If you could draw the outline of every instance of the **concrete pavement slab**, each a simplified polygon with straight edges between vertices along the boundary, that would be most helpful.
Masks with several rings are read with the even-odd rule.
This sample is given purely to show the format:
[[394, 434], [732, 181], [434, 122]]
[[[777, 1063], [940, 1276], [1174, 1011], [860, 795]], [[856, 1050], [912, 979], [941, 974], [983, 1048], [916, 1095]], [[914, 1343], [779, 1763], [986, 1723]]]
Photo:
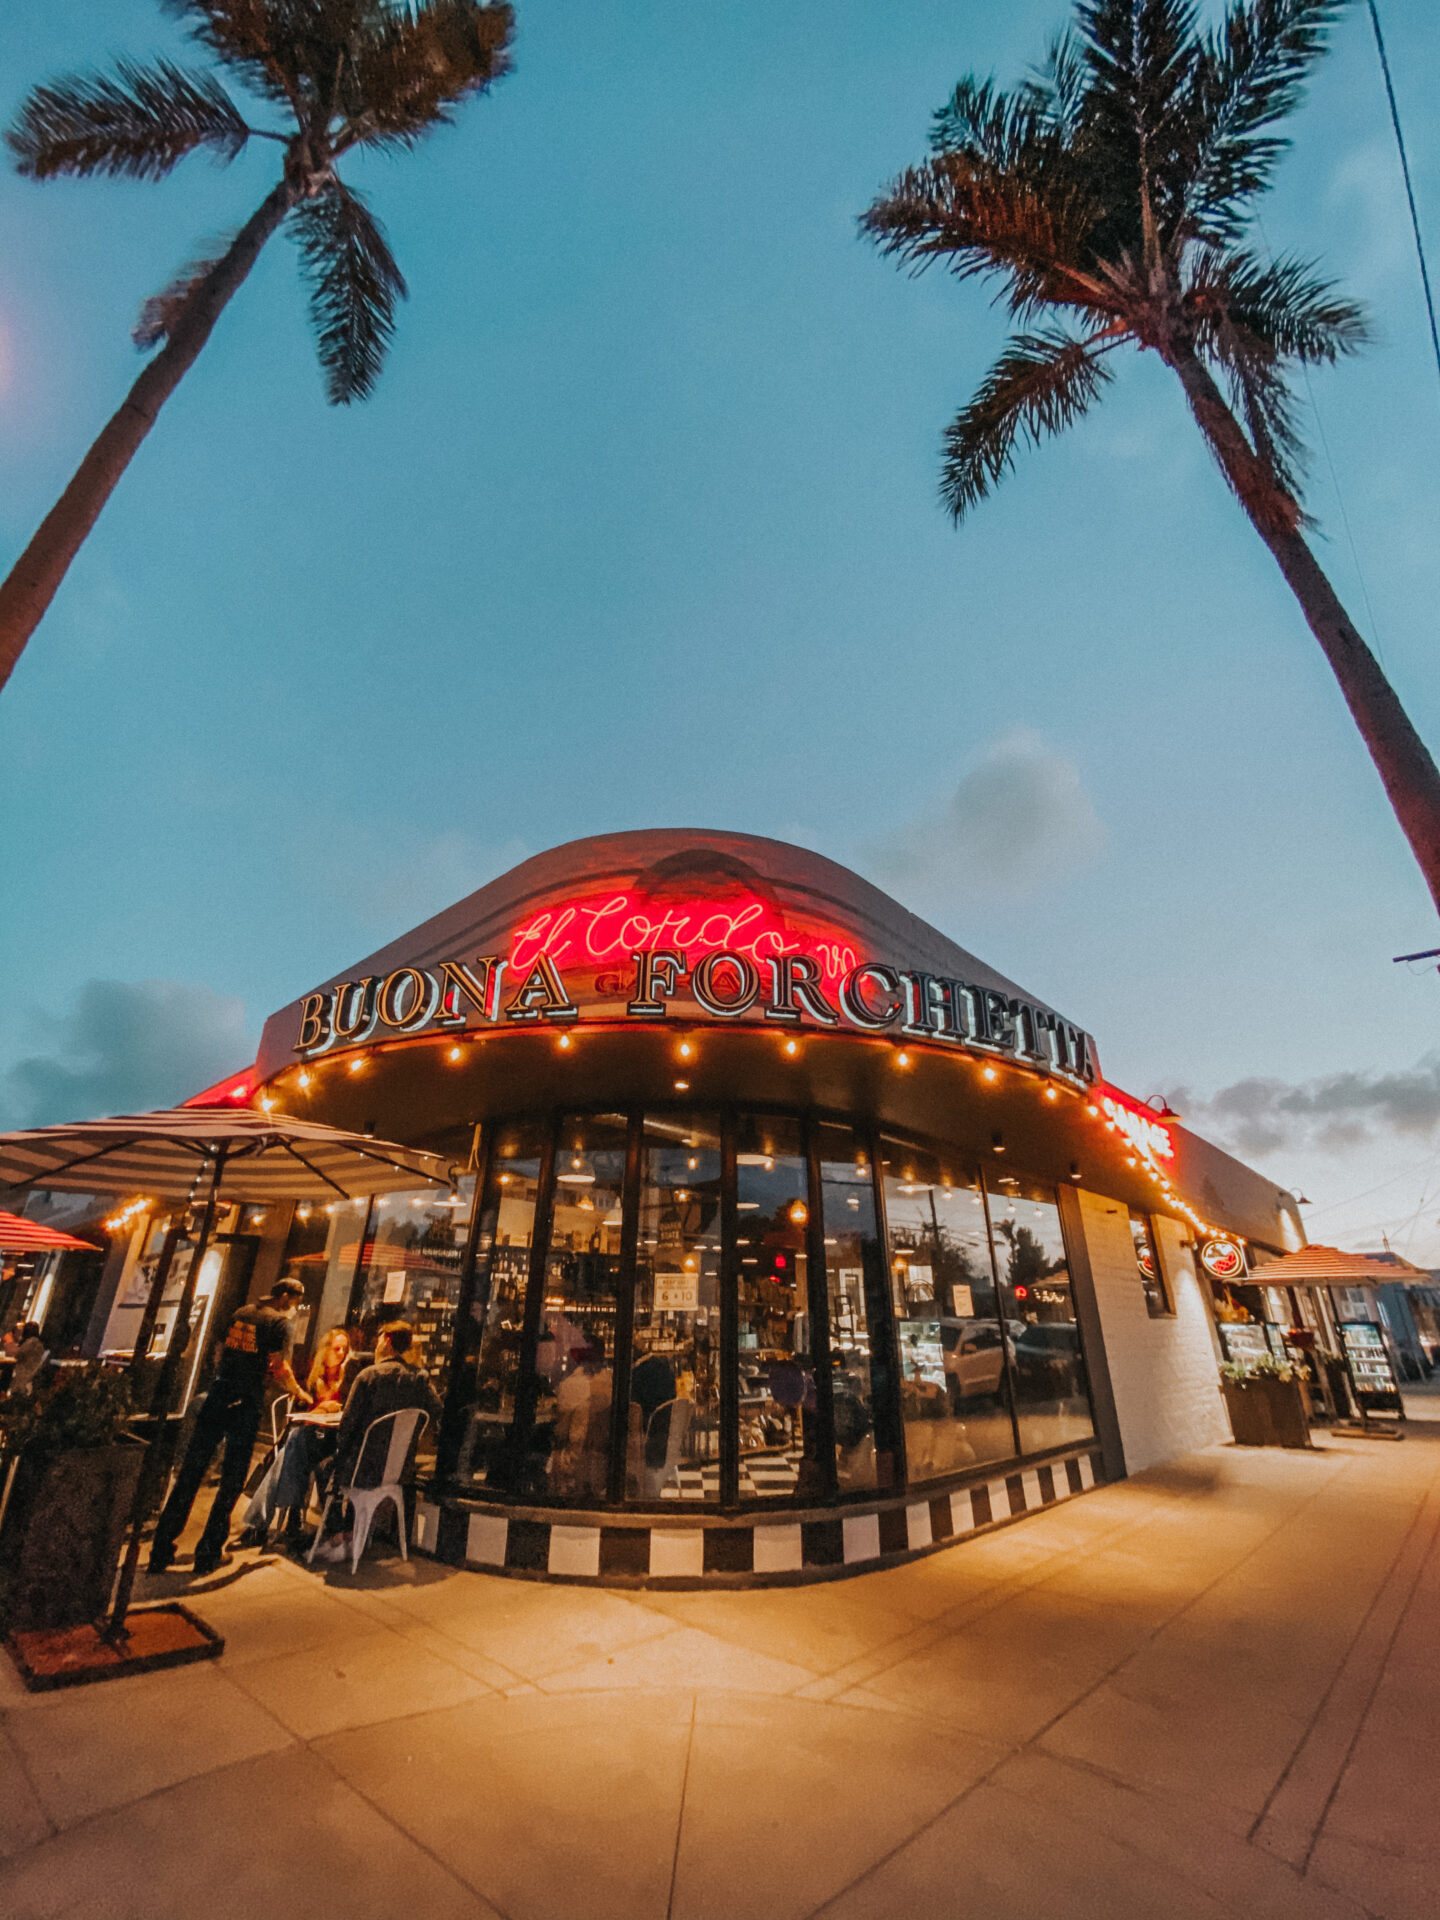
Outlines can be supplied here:
[[636, 1694], [484, 1700], [395, 1725], [341, 1734], [320, 1743], [320, 1751], [342, 1777], [513, 1920], [556, 1920], [563, 1915], [584, 1915], [586, 1920], [658, 1920], [667, 1913], [692, 1716], [691, 1698]]
[[997, 1762], [998, 1752], [984, 1742], [905, 1716], [870, 1713], [833, 1705], [711, 1695], [697, 1699], [671, 1913], [682, 1920], [801, 1920], [927, 1822]]
[[54, 1695], [46, 1712], [7, 1715], [5, 1729], [23, 1761], [30, 1782], [48, 1817], [61, 1828], [199, 1775], [290, 1744], [290, 1736], [270, 1714], [243, 1693], [211, 1663], [159, 1675], [136, 1677]]
[[415, 1842], [402, 1834], [310, 1752], [295, 1749], [224, 1768], [92, 1819], [0, 1868], [0, 1910], [8, 1920], [253, 1920], [256, 1915], [325, 1911], [353, 1920], [396, 1920], [399, 1915], [424, 1914], [427, 1920], [500, 1920], [494, 1909]]

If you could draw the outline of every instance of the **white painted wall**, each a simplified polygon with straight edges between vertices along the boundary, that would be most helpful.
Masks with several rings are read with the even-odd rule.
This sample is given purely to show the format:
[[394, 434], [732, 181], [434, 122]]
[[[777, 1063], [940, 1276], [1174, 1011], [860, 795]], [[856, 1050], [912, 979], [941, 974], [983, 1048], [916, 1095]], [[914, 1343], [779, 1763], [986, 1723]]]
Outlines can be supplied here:
[[1154, 1220], [1163, 1270], [1176, 1311], [1173, 1316], [1151, 1319], [1137, 1272], [1126, 1207], [1119, 1202], [1081, 1190], [1079, 1201], [1127, 1467], [1132, 1474], [1200, 1446], [1229, 1439], [1229, 1429], [1219, 1388], [1219, 1359], [1213, 1324], [1180, 1224], [1157, 1215]]

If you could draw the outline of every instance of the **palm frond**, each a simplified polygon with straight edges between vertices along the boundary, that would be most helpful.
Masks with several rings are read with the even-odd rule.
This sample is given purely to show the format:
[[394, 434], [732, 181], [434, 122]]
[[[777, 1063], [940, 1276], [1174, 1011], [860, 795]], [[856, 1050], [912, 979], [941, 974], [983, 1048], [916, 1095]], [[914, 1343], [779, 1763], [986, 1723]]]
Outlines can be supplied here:
[[1187, 206], [1203, 236], [1221, 242], [1234, 240], [1242, 229], [1250, 201], [1269, 185], [1276, 163], [1291, 143], [1280, 134], [1265, 132], [1297, 108], [1311, 70], [1326, 49], [1329, 29], [1341, 10], [1344, 0], [1233, 0], [1224, 20], [1204, 44], [1197, 65], [1194, 84], [1196, 120], [1203, 127], [1187, 195]]
[[311, 318], [329, 403], [346, 404], [368, 397], [377, 381], [394, 327], [394, 303], [407, 295], [407, 287], [380, 228], [360, 195], [335, 180], [326, 191], [300, 203], [290, 220], [301, 251], [302, 273], [309, 289]]
[[211, 272], [229, 250], [234, 235], [209, 245], [205, 253], [188, 262], [161, 291], [149, 297], [143, 305], [132, 329], [132, 342], [143, 352], [159, 345], [170, 336], [174, 324], [195, 289]]
[[1312, 364], [1330, 364], [1363, 348], [1373, 336], [1366, 312], [1316, 273], [1313, 263], [1290, 255], [1266, 261], [1246, 249], [1196, 251], [1190, 266], [1185, 297], [1187, 309], [1195, 315], [1198, 344], [1208, 348], [1207, 330], [1218, 318], [1240, 328], [1280, 358]]
[[304, 115], [315, 108], [327, 87], [332, 93], [341, 57], [360, 34], [373, 28], [395, 0], [160, 0], [163, 7], [187, 26], [193, 38], [255, 91]]
[[1064, 429], [1085, 413], [1111, 375], [1097, 355], [1108, 343], [1095, 338], [1078, 339], [1059, 331], [1014, 336], [971, 400], [947, 429], [941, 495], [957, 522], [1012, 469], [1017, 437], [1034, 444]]
[[409, 147], [432, 130], [451, 122], [455, 105], [486, 90], [512, 70], [509, 52], [514, 30], [514, 10], [509, 4], [472, 0], [418, 0], [411, 8], [379, 8], [376, 24], [357, 36], [341, 74], [338, 105], [350, 124], [345, 143]]
[[68, 76], [31, 91], [4, 137], [22, 174], [35, 179], [96, 175], [152, 180], [164, 177], [186, 155], [204, 146], [223, 163], [235, 158], [251, 131], [224, 88], [210, 73], [187, 72], [163, 59], [148, 67], [128, 61], [118, 62], [113, 75], [85, 74]]
[[1076, 32], [1090, 74], [1077, 142], [1083, 146], [1129, 250], [1139, 255], [1144, 248], [1146, 207], [1160, 247], [1171, 245], [1196, 144], [1191, 95], [1198, 44], [1194, 0], [1083, 0], [1076, 10]]
[[1027, 169], [993, 166], [976, 154], [954, 150], [902, 174], [860, 217], [860, 230], [875, 241], [883, 254], [901, 259], [919, 272], [938, 259], [960, 280], [995, 274], [1006, 283], [1006, 302], [1017, 317], [1049, 303], [1107, 307], [1104, 285], [1090, 277], [1089, 207], [1082, 194], [1065, 183], [1060, 162], [1052, 188], [1041, 183], [1038, 166]]
[[1053, 124], [1067, 141], [1073, 143], [1082, 129], [1086, 99], [1087, 63], [1072, 33], [1063, 32], [1053, 37], [1043, 60], [1025, 84], [1022, 97], [1031, 110]]

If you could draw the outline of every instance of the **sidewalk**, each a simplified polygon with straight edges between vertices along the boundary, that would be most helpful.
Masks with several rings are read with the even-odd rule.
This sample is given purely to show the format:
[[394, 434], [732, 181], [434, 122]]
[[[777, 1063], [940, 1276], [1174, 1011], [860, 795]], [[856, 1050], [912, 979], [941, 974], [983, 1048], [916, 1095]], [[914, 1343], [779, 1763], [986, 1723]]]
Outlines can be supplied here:
[[6, 1664], [0, 1676], [0, 1911], [10, 1920], [235, 1920], [319, 1911], [352, 1920], [552, 1920], [800, 1920], [956, 1915], [976, 1920], [1422, 1920], [1440, 1908], [1440, 1423], [1395, 1444], [1333, 1440], [1312, 1455], [1216, 1448], [902, 1568], [817, 1587], [756, 1593], [636, 1595], [542, 1586], [394, 1560], [367, 1565], [359, 1579], [247, 1555], [200, 1589], [199, 1610], [229, 1637], [220, 1663], [60, 1695], [26, 1696]]

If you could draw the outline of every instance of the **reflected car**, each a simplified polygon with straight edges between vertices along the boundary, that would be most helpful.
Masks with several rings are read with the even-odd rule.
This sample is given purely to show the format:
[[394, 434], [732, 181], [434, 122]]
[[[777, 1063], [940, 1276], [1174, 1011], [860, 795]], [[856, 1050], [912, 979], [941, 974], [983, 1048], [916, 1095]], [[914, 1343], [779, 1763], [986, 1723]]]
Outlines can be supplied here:
[[942, 1320], [939, 1324], [947, 1385], [961, 1400], [999, 1394], [1004, 1372], [1004, 1349], [1000, 1329], [994, 1322], [974, 1320]]
[[1063, 1393], [1068, 1390], [1081, 1355], [1078, 1326], [1073, 1322], [1057, 1321], [1041, 1323], [1028, 1323], [1014, 1342], [1013, 1355], [1017, 1375], [1052, 1392]]

